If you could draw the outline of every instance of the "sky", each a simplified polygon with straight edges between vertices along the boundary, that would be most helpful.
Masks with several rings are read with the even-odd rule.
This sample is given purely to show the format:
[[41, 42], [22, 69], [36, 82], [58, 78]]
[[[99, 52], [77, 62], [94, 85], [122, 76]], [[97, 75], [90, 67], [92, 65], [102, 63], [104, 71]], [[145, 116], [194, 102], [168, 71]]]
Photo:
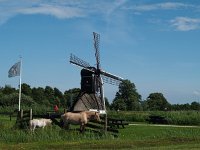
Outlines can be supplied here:
[[[69, 58], [71, 53], [88, 62], [92, 66], [96, 64], [94, 55], [93, 38], [92, 32], [96, 32], [100, 34], [100, 51], [101, 69], [129, 80], [136, 85], [137, 92], [142, 95], [142, 99], [146, 99], [150, 93], [158, 92], [163, 94], [168, 101], [172, 104], [177, 104], [189, 103], [200, 100], [200, 48], [200, 0], [97, 0], [0, 0], [0, 86], [10, 85], [17, 88], [19, 83], [19, 77], [8, 78], [8, 71], [12, 65], [19, 61], [19, 57], [22, 56], [22, 83], [26, 83], [33, 87], [43, 87], [47, 86], [56, 87], [62, 91], [80, 87], [80, 68], [69, 63]], [[105, 95], [111, 102], [114, 97], [119, 87], [111, 85], [104, 84]]]

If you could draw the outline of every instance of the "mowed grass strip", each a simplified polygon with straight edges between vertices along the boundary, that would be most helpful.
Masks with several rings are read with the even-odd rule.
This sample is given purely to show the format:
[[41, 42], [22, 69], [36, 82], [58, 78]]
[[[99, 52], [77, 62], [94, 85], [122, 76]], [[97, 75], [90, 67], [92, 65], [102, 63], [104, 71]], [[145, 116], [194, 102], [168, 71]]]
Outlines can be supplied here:
[[19, 150], [24, 149], [37, 150], [41, 150], [39, 149], [46, 150], [55, 150], [78, 149], [140, 149], [156, 150], [169, 149], [179, 149], [183, 150], [194, 149], [198, 149], [200, 148], [200, 144], [198, 143], [193, 142], [189, 143], [178, 143], [174, 144], [173, 142], [163, 141], [162, 142], [158, 141], [134, 141], [130, 140], [124, 141], [114, 140], [110, 141], [106, 140], [101, 140], [99, 141], [86, 141], [68, 142], [64, 141], [60, 142], [50, 142], [52, 143], [46, 142], [42, 142], [24, 143], [20, 143], [16, 144], [12, 143], [8, 144], [0, 144], [0, 148], [6, 150], [14, 150], [12, 149]]

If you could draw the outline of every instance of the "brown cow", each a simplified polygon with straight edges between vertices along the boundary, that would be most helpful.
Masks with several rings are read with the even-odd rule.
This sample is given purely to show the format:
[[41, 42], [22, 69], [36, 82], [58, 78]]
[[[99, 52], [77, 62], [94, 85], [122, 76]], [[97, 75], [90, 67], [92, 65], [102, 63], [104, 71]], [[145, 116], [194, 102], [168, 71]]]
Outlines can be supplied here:
[[80, 126], [80, 132], [83, 132], [85, 129], [85, 125], [91, 120], [95, 120], [100, 121], [100, 116], [98, 112], [90, 111], [84, 111], [82, 112], [76, 113], [70, 112], [64, 113], [66, 114], [61, 115], [61, 119], [64, 123], [64, 128], [65, 126], [68, 130], [69, 128], [69, 124], [79, 124]]

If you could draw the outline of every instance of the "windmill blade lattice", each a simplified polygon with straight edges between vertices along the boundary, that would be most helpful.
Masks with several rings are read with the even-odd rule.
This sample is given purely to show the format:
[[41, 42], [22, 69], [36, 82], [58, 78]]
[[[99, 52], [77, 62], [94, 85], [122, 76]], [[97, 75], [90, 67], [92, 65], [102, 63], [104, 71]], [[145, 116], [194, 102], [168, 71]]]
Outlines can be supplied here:
[[119, 86], [119, 85], [122, 81], [117, 80], [103, 75], [101, 76], [102, 78], [104, 83], [107, 83], [113, 85]]
[[100, 56], [99, 47], [100, 39], [100, 35], [94, 32], [93, 31], [94, 40], [94, 44], [95, 54], [97, 66], [97, 70], [100, 69]]
[[70, 56], [70, 63], [74, 64], [81, 67], [86, 68], [91, 67], [88, 62], [84, 61], [76, 56], [72, 54]]
[[101, 74], [104, 76], [113, 80], [118, 80], [120, 82], [124, 80], [124, 79], [118, 76], [112, 74], [104, 71], [102, 70], [101, 69]]

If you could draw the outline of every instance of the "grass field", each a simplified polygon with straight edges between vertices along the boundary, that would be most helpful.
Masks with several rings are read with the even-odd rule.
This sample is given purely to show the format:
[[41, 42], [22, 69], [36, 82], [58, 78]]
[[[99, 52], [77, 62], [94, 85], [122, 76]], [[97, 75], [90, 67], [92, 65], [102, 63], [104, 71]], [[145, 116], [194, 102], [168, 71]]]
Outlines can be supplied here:
[[185, 150], [192, 149], [200, 149], [200, 127], [192, 127], [188, 128], [182, 127], [170, 127], [145, 125], [130, 125], [125, 127], [125, 129], [119, 129], [120, 132], [117, 139], [110, 135], [102, 135], [96, 134], [92, 132], [87, 132], [84, 134], [80, 134], [76, 130], [66, 131], [56, 126], [44, 129], [45, 130], [39, 129], [34, 133], [31, 133], [27, 130], [16, 130], [12, 128], [12, 127], [15, 122], [14, 120], [10, 121], [8, 116], [0, 116], [0, 149], [9, 150], [34, 149], [43, 149], [41, 150], [50, 149], [50, 150], [57, 149], [154, 149], [181, 149]]

